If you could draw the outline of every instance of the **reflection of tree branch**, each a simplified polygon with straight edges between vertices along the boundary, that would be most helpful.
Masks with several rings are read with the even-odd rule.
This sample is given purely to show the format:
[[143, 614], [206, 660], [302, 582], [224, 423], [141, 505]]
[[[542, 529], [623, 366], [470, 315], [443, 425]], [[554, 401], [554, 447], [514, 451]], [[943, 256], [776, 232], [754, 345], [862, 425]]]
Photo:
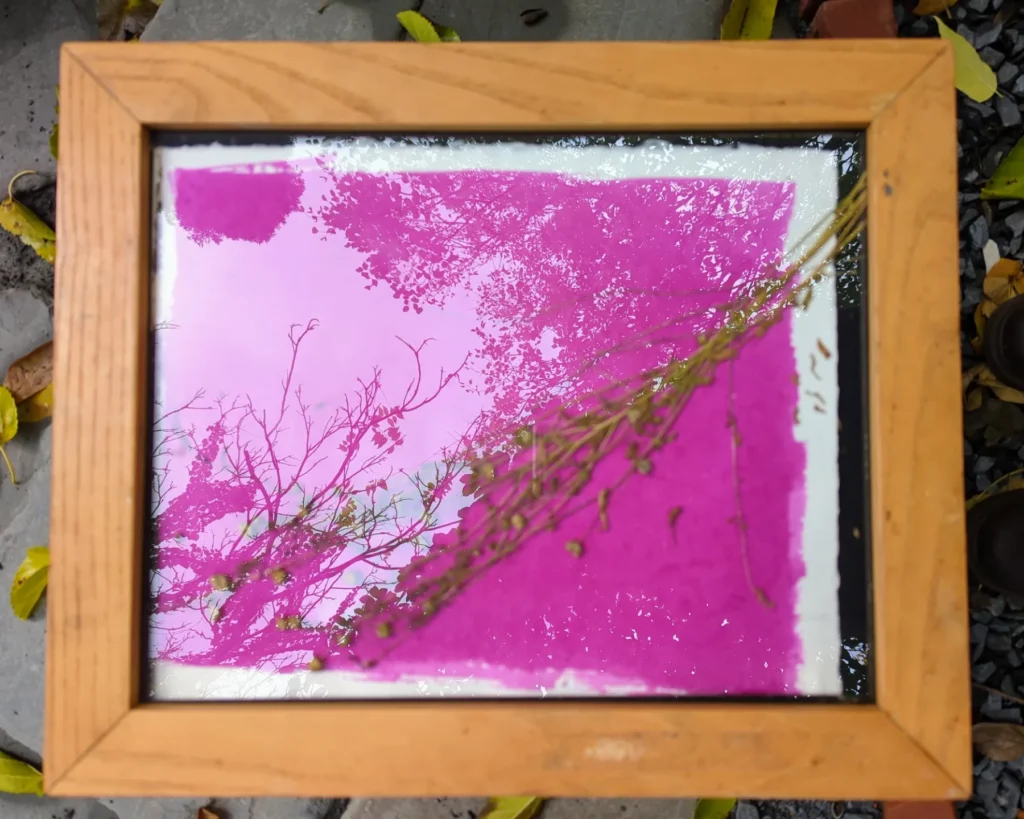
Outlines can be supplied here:
[[[442, 462], [432, 468], [432, 481], [424, 473], [402, 474], [415, 491], [409, 496], [386, 489], [393, 473], [379, 474], [387, 455], [403, 444], [402, 423], [408, 415], [435, 400], [457, 378], [465, 363], [449, 374], [442, 370], [436, 388], [425, 391], [421, 356], [426, 340], [417, 346], [399, 339], [412, 355], [415, 372], [397, 406], [384, 403], [379, 367], [322, 423], [317, 423], [294, 380], [301, 344], [317, 324], [313, 320], [300, 331], [296, 325], [289, 333], [292, 355], [281, 386], [283, 396], [272, 417], [249, 399], [224, 411], [202, 442], [194, 442], [188, 487], [171, 503], [171, 514], [157, 521], [157, 542], [154, 617], [190, 610], [207, 621], [212, 636], [185, 640], [208, 648], [186, 650], [181, 639], [167, 640], [159, 650], [159, 656], [233, 662], [258, 633], [266, 645], [259, 651], [288, 652], [325, 638], [334, 627], [305, 623], [321, 603], [332, 599], [342, 612], [373, 586], [377, 573], [392, 573], [411, 556], [422, 553], [434, 533], [452, 524], [437, 519], [436, 507], [450, 491], [463, 464], [467, 438], [457, 446], [441, 450]], [[289, 418], [299, 419], [303, 447], [294, 455], [280, 452], [281, 434]], [[328, 445], [339, 449], [338, 464], [323, 478], [293, 497], [309, 477], [329, 462]], [[245, 518], [235, 534], [222, 524], [218, 533], [206, 532], [209, 523]], [[171, 543], [183, 535], [194, 541], [189, 549], [176, 548]], [[365, 575], [358, 583], [341, 578], [354, 568]], [[245, 506], [223, 504], [233, 491]], [[267, 599], [278, 615], [267, 617]], [[186, 518], [191, 522], [181, 531], [173, 531]], [[180, 411], [199, 408], [191, 404]]]

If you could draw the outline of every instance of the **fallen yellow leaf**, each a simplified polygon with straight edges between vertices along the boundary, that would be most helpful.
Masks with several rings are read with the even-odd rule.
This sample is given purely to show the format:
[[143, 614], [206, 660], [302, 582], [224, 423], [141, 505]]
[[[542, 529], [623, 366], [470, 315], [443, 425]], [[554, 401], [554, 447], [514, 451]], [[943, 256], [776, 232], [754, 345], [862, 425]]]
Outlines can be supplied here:
[[965, 408], [967, 412], [978, 410], [982, 405], [982, 394], [980, 390], [974, 389], [967, 393], [965, 404]]
[[732, 0], [721, 26], [720, 33], [721, 40], [767, 40], [771, 38], [774, 17], [778, 0]]
[[986, 365], [978, 375], [977, 380], [980, 385], [989, 387], [1000, 400], [1021, 404], [1024, 404], [1024, 392], [1006, 385], [999, 381]]
[[23, 620], [28, 619], [46, 588], [50, 563], [50, 554], [47, 546], [30, 547], [25, 557], [15, 574], [10, 594], [11, 607], [17, 617]]
[[197, 812], [196, 819], [220, 819], [219, 815], [210, 808], [208, 807], [200, 807]]
[[940, 36], [944, 39], [952, 43], [955, 63], [955, 86], [975, 102], [984, 102], [991, 98], [997, 89], [997, 81], [995, 73], [981, 58], [977, 51], [968, 41], [944, 24], [939, 18], [935, 17]]
[[25, 244], [33, 248], [40, 257], [51, 263], [55, 262], [56, 238], [52, 229], [33, 212], [13, 198], [13, 187], [18, 178], [35, 171], [22, 171], [12, 178], [8, 187], [8, 197], [0, 202], [0, 226], [18, 238]]
[[31, 794], [39, 796], [43, 796], [43, 783], [42, 774], [35, 767], [0, 752], [0, 792], [15, 794]]
[[15, 473], [12, 465], [3, 446], [17, 434], [18, 428], [18, 419], [17, 406], [11, 393], [6, 387], [0, 386], [0, 453], [9, 471], [12, 483], [17, 484]]
[[1017, 295], [1016, 287], [1023, 278], [1024, 263], [1012, 259], [1001, 258], [986, 274], [983, 284], [983, 293], [997, 305], [1002, 303]]
[[980, 374], [987, 366], [983, 363], [979, 363], [974, 365], [962, 374], [962, 389], [965, 393], [969, 386], [977, 379]]
[[988, 314], [984, 312], [985, 300], [977, 306], [974, 315], [974, 320], [977, 336], [971, 343], [976, 353], [981, 351], [981, 340], [983, 336], [985, 327], [987, 323]]
[[479, 819], [531, 819], [537, 815], [543, 806], [543, 799], [536, 797], [492, 797], [488, 801]]
[[49, 383], [46, 387], [18, 405], [19, 422], [28, 423], [34, 423], [46, 419], [52, 415], [54, 397], [53, 384]]

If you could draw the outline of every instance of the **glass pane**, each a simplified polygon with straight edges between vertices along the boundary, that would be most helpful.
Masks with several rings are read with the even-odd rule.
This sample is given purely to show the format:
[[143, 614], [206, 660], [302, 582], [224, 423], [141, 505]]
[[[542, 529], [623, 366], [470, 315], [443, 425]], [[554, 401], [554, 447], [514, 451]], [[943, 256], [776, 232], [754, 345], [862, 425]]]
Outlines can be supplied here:
[[304, 136], [164, 134], [154, 138], [155, 240], [152, 479], [148, 552], [150, 696], [157, 699], [664, 696], [870, 698], [861, 253], [858, 239], [813, 286], [783, 275], [828, 229], [835, 207], [860, 177], [863, 154], [859, 135], [683, 136]]

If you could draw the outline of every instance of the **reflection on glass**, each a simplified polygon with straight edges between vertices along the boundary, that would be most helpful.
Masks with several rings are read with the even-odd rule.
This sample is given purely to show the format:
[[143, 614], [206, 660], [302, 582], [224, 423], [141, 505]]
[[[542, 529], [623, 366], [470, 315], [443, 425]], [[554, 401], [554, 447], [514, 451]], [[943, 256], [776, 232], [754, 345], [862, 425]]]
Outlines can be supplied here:
[[794, 285], [779, 274], [819, 232], [854, 164], [850, 139], [837, 149], [821, 137], [779, 148], [724, 140], [581, 138], [530, 140], [422, 138], [293, 139], [282, 145], [165, 144], [157, 149], [154, 411], [150, 587], [151, 693], [155, 698], [682, 695], [834, 695], [842, 693], [839, 584], [838, 353], [835, 279], [823, 278], [806, 307], [784, 308]]

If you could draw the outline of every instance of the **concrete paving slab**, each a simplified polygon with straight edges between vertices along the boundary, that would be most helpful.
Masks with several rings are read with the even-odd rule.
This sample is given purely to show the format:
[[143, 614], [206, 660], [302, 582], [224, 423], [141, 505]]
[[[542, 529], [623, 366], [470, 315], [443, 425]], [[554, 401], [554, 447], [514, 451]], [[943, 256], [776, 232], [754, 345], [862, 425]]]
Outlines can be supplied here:
[[100, 800], [102, 804], [120, 819], [195, 819], [200, 807], [209, 807], [221, 819], [339, 819], [346, 805], [346, 800], [291, 798], [260, 798], [212, 799], [205, 797], [189, 799], [161, 799], [121, 798]]
[[[696, 800], [681, 799], [673, 800], [551, 799], [546, 801], [539, 819], [692, 819]], [[342, 819], [476, 819], [486, 804], [486, 799], [352, 799]]]
[[348, 800], [283, 798], [263, 798], [259, 799], [217, 799], [210, 805], [222, 819], [340, 819], [346, 806]]
[[[10, 588], [14, 574], [28, 547], [47, 543], [49, 510], [50, 421], [26, 425], [6, 447], [18, 478], [18, 485], [12, 484], [5, 468], [0, 470], [0, 589], [5, 590], [0, 612], [0, 727], [13, 740], [38, 754], [42, 746], [44, 643], [45, 639], [44, 602], [27, 622], [17, 620], [6, 601], [6, 590]], [[46, 304], [24, 291], [0, 291], [0, 372], [5, 372], [10, 363], [52, 337], [52, 324]]]
[[[191, 799], [124, 798], [107, 798], [99, 800], [103, 806], [110, 810], [119, 819], [195, 819], [199, 808], [209, 805], [211, 800], [207, 797], [199, 797]], [[278, 819], [288, 819], [282, 816]]]
[[692, 819], [697, 800], [685, 799], [662, 800], [658, 799], [625, 800], [603, 799], [554, 799], [546, 802], [540, 819]]
[[0, 817], [7, 819], [119, 819], [116, 815], [96, 800], [43, 798], [28, 795], [16, 796], [0, 794]]
[[322, 0], [251, 0], [165, 0], [141, 37], [145, 41], [252, 40], [351, 41], [398, 39], [401, 29], [394, 16], [399, 12], [410, 7], [410, 0], [331, 0], [323, 12], [318, 12]]
[[26, 167], [53, 173], [55, 163], [48, 150], [48, 136], [54, 121], [55, 87], [58, 81], [59, 48], [63, 42], [90, 39], [97, 37], [94, 12], [88, 0], [0, 0], [0, 74], [3, 78], [3, 92], [0, 96], [0, 179], [4, 186], [13, 174]]
[[389, 799], [368, 799], [356, 798], [349, 801], [347, 809], [343, 815], [343, 819], [475, 819], [484, 807], [487, 799], [479, 798], [457, 798]]
[[[716, 38], [725, 7], [725, 0], [665, 0], [661, 3], [645, 0], [493, 0], [424, 0], [421, 11], [435, 22], [454, 27], [464, 40], [518, 41], [527, 40], [699, 40]], [[549, 14], [534, 26], [525, 25], [523, 11], [541, 8]]]

